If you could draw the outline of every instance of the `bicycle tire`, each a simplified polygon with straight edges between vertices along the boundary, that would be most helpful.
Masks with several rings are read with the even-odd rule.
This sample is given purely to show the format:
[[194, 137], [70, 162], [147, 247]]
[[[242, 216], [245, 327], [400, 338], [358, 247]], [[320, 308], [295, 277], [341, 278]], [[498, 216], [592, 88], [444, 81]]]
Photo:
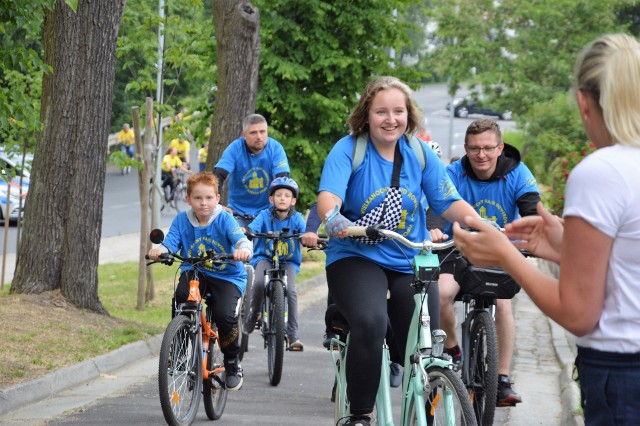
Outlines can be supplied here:
[[[427, 424], [431, 425], [462, 426], [472, 426], [477, 425], [476, 420], [467, 391], [460, 377], [450, 369], [431, 365], [427, 367], [427, 374], [429, 381], [429, 391], [424, 393]], [[451, 392], [454, 414], [455, 418], [451, 419], [447, 418], [447, 402], [444, 399], [447, 392]], [[416, 410], [412, 400], [410, 408], [410, 419], [409, 424], [413, 426], [417, 424], [415, 412]]]
[[193, 332], [193, 321], [189, 316], [177, 315], [169, 324], [164, 334], [160, 349], [158, 374], [159, 392], [162, 411], [167, 424], [171, 426], [186, 426], [192, 424], [196, 416], [201, 398], [202, 380], [202, 355], [198, 347], [198, 334]]
[[470, 329], [469, 368], [469, 379], [471, 383], [466, 384], [478, 424], [487, 425], [493, 424], [495, 412], [497, 396], [498, 364], [498, 343], [495, 323], [490, 313], [486, 311], [482, 311], [475, 316]]
[[284, 287], [282, 281], [273, 279], [270, 283], [271, 287], [271, 296], [269, 318], [269, 329], [267, 333], [268, 369], [270, 385], [277, 386], [281, 379], [283, 367], [284, 350], [285, 342], [285, 322], [284, 318], [285, 312], [285, 302]]
[[[207, 417], [211, 420], [218, 420], [223, 414], [226, 404], [228, 392], [224, 384], [225, 380], [225, 374], [213, 375], [212, 373], [209, 378], [203, 381], [203, 401]], [[209, 342], [209, 347], [206, 365], [207, 370], [211, 371], [224, 365], [224, 357], [222, 353], [217, 339], [213, 338]], [[207, 307], [207, 316], [210, 320], [210, 311]]]
[[[248, 330], [248, 328], [252, 324], [245, 324], [247, 318], [249, 314], [251, 301], [249, 297], [252, 293], [253, 289], [254, 269], [250, 264], [246, 264], [245, 268], [247, 272], [247, 277], [245, 290], [243, 294], [239, 314], [238, 327], [238, 331], [240, 338], [240, 345], [239, 358], [241, 362], [243, 359], [244, 353], [248, 351], [248, 346], [249, 334], [254, 329]], [[255, 324], [253, 324], [254, 328]]]

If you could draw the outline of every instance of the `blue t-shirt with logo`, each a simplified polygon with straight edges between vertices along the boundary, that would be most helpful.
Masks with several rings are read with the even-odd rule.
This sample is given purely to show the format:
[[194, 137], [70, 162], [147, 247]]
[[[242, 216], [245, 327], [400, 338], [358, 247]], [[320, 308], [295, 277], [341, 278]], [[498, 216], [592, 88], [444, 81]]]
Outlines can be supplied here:
[[[536, 179], [524, 163], [520, 163], [516, 166], [503, 177], [486, 181], [474, 179], [467, 174], [461, 159], [447, 166], [447, 172], [462, 197], [477, 211], [481, 218], [495, 222], [501, 227], [519, 217], [517, 201], [520, 197], [528, 193], [539, 193]], [[452, 223], [449, 222], [442, 231], [452, 237]]]
[[269, 207], [269, 186], [274, 176], [280, 173], [289, 173], [290, 169], [285, 151], [281, 144], [276, 140], [269, 137], [265, 147], [259, 154], [253, 154], [246, 146], [244, 138], [240, 137], [232, 142], [225, 150], [215, 167], [229, 171], [228, 189], [229, 188], [228, 206], [234, 211], [241, 214], [257, 215], [260, 211]]
[[[296, 212], [284, 220], [280, 220], [273, 215], [270, 208], [261, 211], [253, 221], [247, 226], [256, 233], [265, 233], [271, 231], [281, 231], [285, 228], [289, 228], [288, 233], [299, 232], [304, 232], [306, 227], [305, 220], [300, 212]], [[290, 238], [285, 240], [280, 240], [278, 249], [279, 261], [293, 265], [297, 274], [299, 272], [302, 259], [301, 244], [299, 239], [294, 239]], [[254, 250], [254, 254], [251, 260], [251, 264], [255, 267], [260, 260], [266, 260], [271, 262], [272, 256], [274, 252], [274, 241], [263, 238], [253, 238]]]
[[[328, 155], [322, 173], [319, 191], [328, 191], [343, 200], [342, 214], [354, 222], [376, 207], [383, 201], [390, 185], [394, 163], [380, 156], [372, 142], [368, 141], [363, 161], [352, 174], [353, 149], [355, 141], [354, 136], [348, 135], [337, 142]], [[400, 175], [400, 186], [402, 194], [402, 217], [397, 232], [413, 242], [419, 242], [429, 239], [426, 224], [425, 197], [429, 205], [437, 214], [441, 214], [448, 209], [453, 202], [461, 199], [456, 189], [446, 172], [444, 165], [437, 156], [425, 143], [421, 142], [426, 155], [426, 165], [423, 171], [416, 155], [404, 135], [398, 142], [403, 159], [403, 164]], [[417, 251], [403, 246], [398, 247], [394, 242], [387, 240], [375, 245], [368, 245], [349, 238], [331, 238], [326, 252], [328, 265], [342, 258], [355, 256], [366, 258], [386, 268], [405, 273], [412, 273], [411, 262]]]
[[[192, 226], [185, 210], [176, 216], [172, 223], [163, 243], [168, 249], [184, 257], [196, 257], [203, 254], [207, 251], [213, 250], [217, 253], [233, 253], [236, 243], [242, 238], [247, 238], [230, 212], [222, 211], [208, 224], [204, 226]], [[206, 263], [199, 266], [198, 270], [207, 276], [231, 282], [243, 293], [246, 285], [246, 270], [242, 262], [237, 261], [216, 266]], [[192, 265], [182, 264], [181, 272], [194, 269]]]

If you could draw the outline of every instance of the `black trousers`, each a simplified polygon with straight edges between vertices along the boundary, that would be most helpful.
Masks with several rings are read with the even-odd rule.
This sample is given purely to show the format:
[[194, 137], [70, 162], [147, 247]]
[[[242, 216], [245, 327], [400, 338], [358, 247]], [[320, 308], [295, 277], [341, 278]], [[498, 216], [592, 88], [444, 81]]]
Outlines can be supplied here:
[[[335, 262], [328, 266], [326, 270], [330, 296], [350, 326], [351, 334], [346, 369], [347, 386], [352, 414], [361, 415], [370, 413], [373, 409], [380, 378], [383, 340], [387, 334], [387, 327], [389, 322], [393, 330], [393, 339], [389, 344], [392, 348], [391, 352], [398, 361], [403, 363], [408, 331], [415, 304], [413, 300], [414, 291], [411, 285], [413, 274], [406, 274], [386, 269], [367, 259], [356, 257], [348, 257]], [[435, 283], [427, 290], [432, 328], [439, 328], [439, 298], [437, 285]], [[391, 296], [387, 300], [388, 290]]]
[[[212, 318], [218, 328], [221, 350], [224, 355], [225, 362], [236, 362], [239, 352], [238, 329], [238, 311], [241, 295], [240, 291], [233, 283], [223, 280], [211, 278], [200, 273], [198, 275], [200, 282], [200, 293], [207, 302], [207, 306], [212, 308]], [[189, 281], [194, 277], [194, 271], [185, 271], [180, 276], [177, 288], [175, 294], [175, 299], [178, 304], [186, 302], [189, 294]]]

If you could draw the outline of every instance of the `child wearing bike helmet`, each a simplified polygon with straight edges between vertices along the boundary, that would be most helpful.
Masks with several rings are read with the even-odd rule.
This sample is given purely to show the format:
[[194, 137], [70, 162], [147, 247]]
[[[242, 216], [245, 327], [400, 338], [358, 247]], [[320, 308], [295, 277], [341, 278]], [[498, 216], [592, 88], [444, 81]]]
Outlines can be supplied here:
[[[269, 201], [272, 206], [259, 212], [257, 216], [247, 227], [252, 231], [258, 233], [265, 233], [271, 231], [280, 231], [284, 228], [288, 228], [290, 232], [304, 232], [306, 223], [301, 213], [294, 210], [299, 190], [297, 183], [289, 177], [277, 177], [271, 183], [269, 189]], [[278, 249], [280, 261], [287, 271], [288, 318], [287, 333], [289, 349], [293, 351], [303, 351], [304, 346], [298, 337], [297, 306], [297, 292], [295, 282], [296, 277], [299, 272], [302, 259], [301, 244], [299, 239], [292, 238], [282, 241]], [[252, 291], [249, 295], [251, 308], [245, 328], [248, 333], [252, 332], [261, 310], [262, 298], [264, 291], [264, 274], [271, 264], [271, 258], [274, 248], [271, 240], [256, 238], [254, 242], [254, 255], [251, 262], [255, 270], [255, 279]]]
[[[246, 272], [242, 262], [248, 261], [252, 255], [252, 246], [231, 214], [227, 212], [219, 205], [218, 180], [211, 172], [200, 172], [190, 176], [187, 182], [187, 202], [191, 208], [178, 214], [172, 223], [162, 245], [153, 248], [148, 252], [149, 259], [156, 260], [160, 254], [169, 251], [177, 253], [185, 257], [196, 257], [211, 249], [217, 253], [233, 253], [235, 262], [218, 266], [206, 264], [198, 269], [201, 295], [207, 299], [207, 304], [213, 307], [213, 319], [218, 327], [221, 350], [224, 356], [225, 372], [225, 387], [230, 391], [240, 390], [243, 382], [242, 370], [239, 360], [238, 323], [237, 310], [246, 282]], [[195, 274], [194, 266], [183, 264], [174, 297], [177, 304], [186, 302], [189, 294], [189, 282]], [[211, 299], [216, 303], [210, 304]]]

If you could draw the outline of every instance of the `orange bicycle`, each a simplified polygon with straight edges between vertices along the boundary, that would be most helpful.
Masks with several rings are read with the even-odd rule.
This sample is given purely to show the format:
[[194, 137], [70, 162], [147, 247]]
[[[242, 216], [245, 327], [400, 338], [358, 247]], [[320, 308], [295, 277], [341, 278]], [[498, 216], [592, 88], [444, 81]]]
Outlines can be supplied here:
[[[218, 420], [222, 415], [227, 401], [227, 391], [225, 387], [225, 369], [216, 325], [212, 320], [212, 308], [213, 300], [206, 300], [206, 307], [199, 290], [198, 267], [206, 262], [218, 265], [232, 261], [234, 256], [228, 253], [220, 254], [209, 251], [204, 256], [191, 258], [181, 256], [171, 252], [161, 255], [159, 259], [148, 264], [160, 263], [171, 266], [176, 261], [193, 265], [195, 272], [194, 279], [190, 281], [190, 289], [187, 302], [175, 306], [175, 315], [165, 331], [160, 350], [158, 376], [161, 407], [167, 424], [174, 426], [184, 426], [191, 425], [195, 419], [202, 397], [207, 417], [211, 420]], [[161, 244], [165, 237], [161, 230], [155, 228], [150, 235], [151, 242]]]

